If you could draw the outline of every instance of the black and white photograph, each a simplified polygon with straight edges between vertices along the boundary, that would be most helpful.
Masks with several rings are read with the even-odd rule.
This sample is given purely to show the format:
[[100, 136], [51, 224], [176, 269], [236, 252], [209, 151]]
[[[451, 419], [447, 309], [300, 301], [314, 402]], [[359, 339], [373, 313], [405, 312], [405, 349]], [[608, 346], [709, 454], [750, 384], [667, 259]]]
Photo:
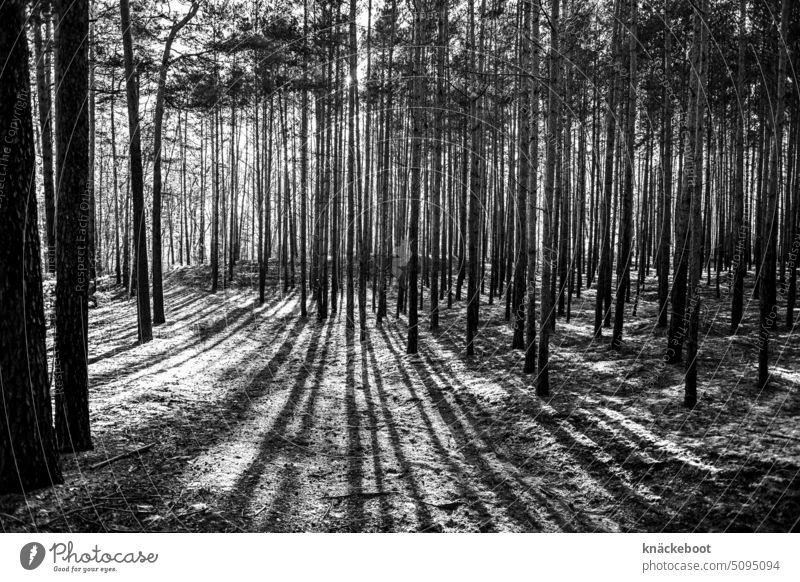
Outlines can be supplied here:
[[[192, 533], [418, 533], [460, 534], [682, 534], [681, 544], [699, 534], [784, 534], [800, 531], [800, 307], [797, 303], [800, 250], [800, 4], [792, 0], [0, 0], [0, 531], [15, 537], [10, 581], [26, 569], [71, 554], [73, 545], [40, 543], [36, 535]], [[766, 554], [749, 579], [772, 578]]]

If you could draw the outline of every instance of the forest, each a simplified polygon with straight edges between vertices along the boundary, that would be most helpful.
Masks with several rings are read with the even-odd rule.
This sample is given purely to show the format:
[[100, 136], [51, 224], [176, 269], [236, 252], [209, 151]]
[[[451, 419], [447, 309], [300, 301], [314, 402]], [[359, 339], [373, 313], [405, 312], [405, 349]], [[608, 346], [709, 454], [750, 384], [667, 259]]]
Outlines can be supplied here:
[[777, 0], [0, 0], [0, 531], [12, 532], [800, 532], [800, 316], [796, 305], [800, 229], [800, 2]]

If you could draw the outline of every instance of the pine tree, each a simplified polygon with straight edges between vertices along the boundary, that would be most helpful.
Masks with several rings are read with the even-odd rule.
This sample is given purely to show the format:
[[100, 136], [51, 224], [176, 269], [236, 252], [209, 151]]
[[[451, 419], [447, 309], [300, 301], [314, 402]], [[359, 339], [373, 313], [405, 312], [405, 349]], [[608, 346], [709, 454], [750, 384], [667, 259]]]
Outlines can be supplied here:
[[44, 308], [36, 197], [34, 137], [29, 84], [28, 50], [26, 36], [18, 33], [26, 27], [25, 1], [10, 0], [0, 4], [0, 61], [5, 64], [0, 70], [0, 135], [4, 136], [0, 149], [0, 166], [3, 170], [0, 185], [0, 324], [0, 453], [0, 493], [21, 492], [62, 482], [52, 423], [53, 419], [48, 379]]
[[130, 149], [130, 182], [133, 212], [134, 256], [136, 279], [136, 292], [138, 320], [138, 339], [143, 343], [152, 340], [152, 322], [149, 295], [149, 277], [147, 263], [147, 237], [144, 210], [144, 196], [140, 122], [139, 117], [139, 90], [133, 52], [133, 39], [129, 4], [129, 0], [120, 0], [121, 25], [123, 42], [126, 91], [128, 111]]
[[89, 120], [87, 104], [89, 97], [88, 39], [89, 25], [89, 0], [59, 3], [56, 60], [56, 186], [57, 203], [56, 226], [56, 271], [55, 390], [55, 416], [56, 438], [60, 449], [68, 451], [84, 451], [92, 448], [89, 421], [88, 383], [88, 294], [90, 271], [89, 231], [90, 227], [89, 158]]

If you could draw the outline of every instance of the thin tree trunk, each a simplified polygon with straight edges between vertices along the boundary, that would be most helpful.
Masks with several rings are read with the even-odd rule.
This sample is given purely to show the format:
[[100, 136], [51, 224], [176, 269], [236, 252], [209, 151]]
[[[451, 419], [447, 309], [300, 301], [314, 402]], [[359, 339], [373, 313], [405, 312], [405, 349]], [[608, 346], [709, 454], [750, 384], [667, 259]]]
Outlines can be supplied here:
[[[43, 5], [50, 6], [40, 1], [33, 10], [34, 20], [33, 24], [36, 67], [37, 89], [42, 158], [42, 180], [45, 204], [45, 241], [47, 249], [46, 266], [47, 272], [55, 274], [55, 197], [53, 179], [53, 145], [52, 122], [51, 77], [52, 42], [51, 37], [51, 16], [49, 10], [46, 14], [43, 9]], [[43, 46], [41, 33], [42, 19], [45, 25], [45, 37]]]
[[419, 225], [421, 186], [422, 143], [424, 131], [424, 95], [425, 89], [422, 53], [422, 46], [426, 43], [424, 19], [428, 19], [422, 0], [415, 0], [414, 13], [414, 46], [412, 58], [412, 72], [409, 82], [409, 91], [411, 115], [411, 129], [410, 142], [411, 154], [410, 185], [409, 250], [410, 254], [408, 266], [409, 310], [408, 323], [407, 354], [417, 353], [419, 331], [418, 326], [419, 295], [418, 281], [419, 263]]
[[383, 318], [387, 316], [387, 292], [388, 278], [391, 271], [393, 253], [391, 231], [389, 226], [390, 196], [389, 190], [391, 175], [390, 161], [391, 141], [390, 137], [391, 133], [393, 114], [393, 92], [392, 82], [396, 19], [396, 0], [392, 0], [390, 12], [390, 32], [389, 39], [386, 90], [386, 101], [384, 125], [383, 132], [382, 157], [380, 173], [381, 177], [381, 236], [383, 248], [381, 258], [378, 311], [375, 322], [380, 326]]
[[172, 44], [180, 30], [192, 19], [199, 9], [199, 3], [193, 3], [186, 16], [170, 28], [165, 44], [158, 73], [153, 128], [153, 197], [152, 230], [153, 241], [152, 245], [153, 255], [153, 324], [158, 325], [165, 322], [165, 318], [163, 298], [163, 285], [161, 241], [162, 181], [161, 171], [162, 143], [162, 127], [163, 123], [166, 83]]
[[629, 37], [629, 45], [626, 62], [628, 73], [625, 85], [628, 89], [625, 134], [625, 164], [624, 187], [621, 203], [621, 212], [619, 232], [619, 249], [617, 261], [617, 292], [615, 302], [615, 315], [611, 346], [618, 351], [622, 349], [622, 337], [625, 301], [630, 289], [630, 269], [632, 250], [632, 239], [635, 143], [637, 54], [638, 45], [637, 32], [637, 0], [629, 0], [629, 17], [627, 29]]
[[618, 99], [617, 93], [620, 87], [617, 71], [622, 69], [619, 25], [617, 24], [621, 16], [621, 6], [622, 0], [615, 0], [615, 22], [612, 34], [612, 57], [616, 65], [609, 84], [605, 125], [606, 134], [605, 141], [603, 184], [603, 191], [600, 206], [600, 258], [596, 289], [594, 332], [595, 339], [601, 337], [605, 316], [604, 308], [609, 299], [611, 264], [611, 234], [612, 226], [610, 218], [613, 199], [614, 154], [616, 147], [616, 107]]
[[357, 85], [357, 51], [356, 28], [356, 0], [349, 0], [349, 59], [348, 114], [347, 194], [347, 229], [346, 252], [346, 329], [352, 332], [355, 328], [355, 282], [354, 278], [355, 224], [356, 155], [356, 136], [355, 127], [356, 121]]
[[[528, 266], [527, 217], [531, 160], [531, 150], [530, 129], [532, 117], [530, 109], [531, 103], [531, 76], [520, 77], [520, 86], [518, 106], [519, 127], [517, 135], [518, 139], [517, 144], [519, 165], [517, 191], [517, 241], [512, 310], [514, 314], [514, 330], [512, 344], [512, 349], [524, 349], [526, 272]], [[531, 28], [531, 0], [522, 0], [521, 31], [519, 42], [519, 67], [521, 71], [529, 71], [531, 58], [531, 44], [527, 37]]]
[[661, 202], [662, 216], [659, 240], [658, 261], [658, 327], [666, 327], [668, 323], [669, 274], [669, 264], [672, 217], [672, 145], [673, 139], [672, 116], [672, 91], [669, 84], [672, 78], [671, 68], [672, 52], [671, 48], [672, 34], [670, 24], [670, 3], [666, 0], [664, 10], [664, 68], [663, 72], [665, 81], [662, 97], [663, 101], [662, 144], [662, 161]]
[[444, 128], [444, 113], [447, 106], [445, 88], [445, 70], [447, 63], [446, 45], [448, 41], [448, 0], [438, 0], [438, 12], [436, 54], [436, 109], [434, 113], [433, 168], [433, 194], [431, 203], [432, 219], [431, 229], [432, 233], [432, 241], [430, 329], [435, 331], [439, 326], [439, 277], [443, 252], [440, 247], [441, 216], [441, 210], [444, 205], [443, 176], [444, 169], [443, 160], [443, 145], [446, 138]]
[[542, 262], [542, 277], [540, 337], [538, 356], [538, 370], [536, 391], [538, 396], [543, 397], [550, 395], [549, 369], [549, 341], [555, 315], [552, 291], [552, 276], [554, 259], [553, 238], [553, 212], [555, 203], [554, 194], [557, 153], [557, 143], [559, 136], [560, 97], [557, 92], [560, 85], [560, 77], [559, 0], [552, 0], [550, 20], [551, 36], [551, 47], [549, 59], [549, 75], [547, 127], [547, 154], [545, 172], [543, 220], [542, 238], [544, 242]]
[[[531, 81], [530, 128], [531, 144], [528, 153], [530, 162], [530, 186], [527, 197], [527, 223], [525, 227], [527, 231], [527, 298], [525, 352], [524, 372], [530, 374], [536, 372], [536, 315], [535, 311], [536, 299], [536, 272], [537, 260], [536, 255], [537, 245], [536, 234], [537, 212], [539, 131], [538, 127], [540, 94], [540, 84], [537, 79], [540, 67], [540, 38], [539, 34], [540, 6], [539, 2], [529, 2], [532, 6], [532, 11], [530, 35], [532, 50], [531, 70], [533, 74]], [[530, 32], [526, 26], [525, 33]]]

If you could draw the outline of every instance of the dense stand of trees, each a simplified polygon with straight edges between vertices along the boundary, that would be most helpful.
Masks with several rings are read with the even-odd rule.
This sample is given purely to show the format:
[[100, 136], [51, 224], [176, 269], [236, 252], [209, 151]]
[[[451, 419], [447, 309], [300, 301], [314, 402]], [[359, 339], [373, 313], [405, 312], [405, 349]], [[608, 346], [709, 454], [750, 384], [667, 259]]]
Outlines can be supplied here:
[[[171, 314], [163, 299], [163, 272], [181, 265], [209, 265], [209, 291], [227, 288], [242, 269], [257, 278], [261, 303], [272, 285], [298, 294], [300, 315], [324, 320], [341, 312], [347, 331], [365, 337], [371, 316], [379, 326], [392, 314], [407, 318], [407, 353], [415, 354], [449, 309], [463, 316], [465, 355], [481, 357], [480, 315], [497, 302], [513, 330], [509, 347], [525, 352], [519, 373], [529, 375], [540, 397], [551, 393], [551, 338], [586, 289], [594, 289], [594, 312], [586, 333], [616, 351], [625, 353], [625, 330], [652, 285], [658, 301], [653, 327], [667, 328], [663, 360], [686, 367], [684, 405], [696, 406], [706, 303], [713, 296], [730, 304], [730, 333], [750, 336], [758, 345], [758, 387], [768, 384], [776, 331], [796, 325], [797, 258], [800, 253], [800, 97], [797, 81], [800, 6], [788, 0], [656, 0], [539, 1], [253, 0], [183, 3], [104, 0], [61, 2], [9, 0], [1, 5], [3, 76], [2, 140], [13, 133], [2, 195], [2, 322], [2, 381], [4, 416], [0, 491], [58, 482], [54, 451], [90, 448], [87, 355], [88, 298], [104, 275], [136, 297], [139, 342], [147, 342]], [[41, 270], [55, 278], [55, 371], [47, 384]], [[760, 328], [743, 327], [746, 306], [757, 297]], [[39, 450], [25, 470], [4, 461], [32, 448]], [[50, 435], [50, 390], [55, 394], [55, 431]], [[35, 331], [23, 340], [10, 331], [19, 324]], [[47, 429], [33, 434], [36, 420]]]

